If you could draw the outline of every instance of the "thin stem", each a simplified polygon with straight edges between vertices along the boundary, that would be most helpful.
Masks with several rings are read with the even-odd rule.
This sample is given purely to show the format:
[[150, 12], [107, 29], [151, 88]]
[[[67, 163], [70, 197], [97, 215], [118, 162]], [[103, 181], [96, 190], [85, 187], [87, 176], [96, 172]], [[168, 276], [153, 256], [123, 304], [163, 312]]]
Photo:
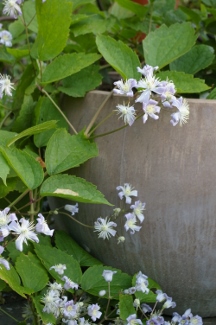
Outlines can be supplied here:
[[55, 102], [52, 98], [43, 88], [39, 87], [39, 88], [41, 91], [42, 92], [46, 95], [57, 109], [62, 116], [68, 124], [72, 130], [75, 134], [79, 134], [78, 133], [71, 123], [70, 122], [66, 116], [62, 111], [60, 108]]
[[95, 227], [84, 224], [76, 219], [70, 215], [66, 213], [61, 211], [61, 214], [63, 214], [67, 216], [72, 219], [72, 220], [85, 227], [90, 228], [91, 228], [91, 229]]
[[113, 94], [113, 91], [111, 91], [104, 101], [102, 103], [93, 117], [90, 122], [86, 129], [85, 133], [83, 134], [87, 137], [89, 137], [89, 132], [96, 120], [102, 109], [105, 105], [109, 99], [110, 99]]
[[29, 189], [24, 192], [16, 199], [11, 203], [10, 203], [9, 207], [12, 207], [13, 206], [20, 201], [23, 197], [29, 193]]
[[[0, 130], [9, 116], [10, 116], [11, 112], [10, 110], [5, 116], [1, 122], [0, 125]], [[0, 106], [1, 106], [1, 105], [0, 104]]]
[[0, 307], [0, 311], [4, 313], [9, 317], [15, 321], [15, 322], [19, 323], [19, 321], [11, 315], [5, 311], [5, 310]]
[[[123, 129], [129, 126], [128, 124], [124, 125], [123, 126], [108, 132], [102, 134], [96, 135], [91, 137], [91, 139], [93, 139], [101, 137], [114, 133]], [[144, 113], [140, 115], [135, 119], [135, 121], [142, 117], [144, 114]]]
[[89, 137], [93, 132], [94, 134], [94, 131], [108, 119], [114, 114], [114, 111], [112, 111], [109, 115], [108, 114], [106, 118], [105, 118], [92, 129], [91, 130], [89, 133]]

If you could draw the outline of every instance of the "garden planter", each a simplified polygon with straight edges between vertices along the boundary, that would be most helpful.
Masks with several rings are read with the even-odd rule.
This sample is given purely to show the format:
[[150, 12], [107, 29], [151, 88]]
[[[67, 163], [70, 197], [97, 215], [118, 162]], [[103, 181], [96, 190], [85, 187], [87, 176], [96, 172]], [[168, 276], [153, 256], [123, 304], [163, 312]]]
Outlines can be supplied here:
[[[124, 222], [123, 217], [120, 231], [120, 235], [125, 236], [126, 240], [124, 244], [117, 244], [115, 237], [108, 240], [98, 239], [97, 234], [90, 229], [80, 226], [66, 217], [58, 216], [56, 221], [58, 226], [67, 230], [85, 249], [108, 265], [119, 268], [131, 274], [140, 270], [158, 282], [166, 293], [177, 303], [177, 311], [182, 314], [187, 308], [191, 308], [193, 313], [206, 317], [216, 316], [216, 175], [216, 134], [215, 130], [216, 120], [216, 100], [189, 99], [190, 119], [186, 125], [173, 127], [170, 123], [170, 111], [162, 111], [158, 121], [150, 119], [144, 125], [141, 118], [132, 126], [97, 140], [100, 153], [98, 157], [93, 159], [72, 172], [95, 184], [111, 203], [118, 207], [120, 201], [117, 195], [116, 186], [129, 182], [138, 190], [140, 200], [146, 203], [145, 219], [141, 231], [132, 235], [124, 231]], [[65, 110], [76, 128], [80, 130], [84, 127], [107, 95], [107, 92], [91, 92], [83, 99], [75, 99], [65, 98], [64, 103]], [[97, 205], [79, 204], [80, 211], [77, 217], [81, 222], [92, 225], [98, 217], [105, 217], [110, 214], [112, 210], [109, 206]], [[105, 116], [119, 103], [123, 103], [124, 97], [113, 96], [104, 107], [101, 116]], [[103, 133], [118, 127], [121, 123], [115, 114], [109, 122], [99, 128], [97, 133]], [[56, 205], [51, 199], [52, 208]]]

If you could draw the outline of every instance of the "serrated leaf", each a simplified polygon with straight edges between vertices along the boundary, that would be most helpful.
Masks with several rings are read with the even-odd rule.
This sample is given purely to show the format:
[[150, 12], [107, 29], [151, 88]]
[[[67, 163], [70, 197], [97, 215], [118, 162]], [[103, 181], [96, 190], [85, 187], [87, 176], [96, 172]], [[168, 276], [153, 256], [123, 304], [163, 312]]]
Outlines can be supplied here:
[[214, 52], [214, 48], [203, 44], [204, 45], [198, 45], [194, 46], [191, 50], [170, 64], [170, 70], [179, 71], [184, 72], [190, 74], [194, 74], [203, 69], [209, 66], [213, 61], [215, 57]]
[[10, 265], [10, 270], [7, 270], [3, 265], [0, 269], [0, 279], [1, 279], [7, 283], [13, 291], [17, 292], [19, 295], [25, 298], [26, 298], [25, 293], [27, 294], [31, 293], [29, 289], [27, 288], [22, 287], [20, 284], [20, 279], [17, 272], [16, 271], [12, 265]]
[[194, 78], [192, 74], [186, 74], [183, 72], [168, 71], [164, 71], [157, 74], [157, 75], [160, 79], [164, 80], [168, 79], [173, 81], [176, 87], [178, 93], [199, 93], [207, 90], [211, 88], [210, 87], [206, 85], [204, 80], [198, 78]]
[[59, 5], [59, 0], [47, 0], [43, 4], [41, 0], [36, 0], [36, 8], [38, 27], [38, 31], [37, 38], [32, 48], [31, 52], [32, 56], [39, 59], [43, 61], [52, 59], [62, 52], [65, 46], [68, 38], [69, 33], [69, 29], [71, 21], [72, 3], [66, 0], [61, 0], [61, 5]]
[[[107, 292], [107, 283], [102, 275], [102, 274], [104, 270], [108, 270], [117, 271], [113, 276], [112, 282], [110, 288], [110, 294], [113, 298], [118, 300], [119, 298], [119, 293], [123, 290], [128, 288], [131, 287], [132, 280], [131, 276], [125, 273], [121, 272], [121, 270], [113, 268], [109, 266], [105, 266], [99, 265], [98, 266], [94, 266], [87, 269], [83, 275], [82, 277], [81, 286], [83, 290], [95, 296], [99, 296], [99, 292], [102, 290], [106, 290]], [[108, 294], [107, 293], [104, 297], [108, 298]]]
[[33, 31], [35, 33], [39, 32], [38, 31], [38, 26], [37, 22], [36, 13], [35, 3], [31, 0], [23, 2], [22, 11], [25, 18], [25, 23], [29, 30]]
[[50, 177], [44, 181], [41, 187], [40, 194], [42, 197], [47, 196], [53, 196], [60, 197], [74, 201], [79, 202], [99, 204], [106, 204], [112, 206], [104, 197], [102, 193], [97, 190], [96, 186], [89, 182], [84, 179], [78, 177], [65, 174], [55, 175]]
[[43, 74], [42, 79], [42, 83], [44, 84], [53, 82], [58, 80], [63, 79], [75, 73], [92, 64], [96, 61], [100, 59], [101, 56], [95, 53], [85, 54], [87, 53], [74, 53], [70, 54], [65, 54], [58, 57], [51, 63], [47, 66]]
[[49, 175], [57, 174], [70, 169], [78, 166], [91, 158], [96, 157], [98, 154], [97, 144], [86, 139], [79, 135], [80, 134], [71, 136], [65, 129], [58, 129], [52, 136], [47, 144], [47, 148], [45, 154], [45, 160], [47, 171]]
[[49, 279], [46, 271], [37, 257], [31, 253], [27, 255], [26, 255], [22, 253], [17, 259], [15, 265], [16, 269], [22, 280], [23, 285], [31, 290], [31, 294], [39, 291], [43, 289], [48, 283]]
[[8, 179], [7, 180], [7, 186], [5, 185], [1, 179], [0, 180], [0, 198], [3, 198], [4, 197], [9, 193], [15, 190], [16, 190], [17, 178], [10, 178]]
[[89, 266], [98, 265], [102, 264], [102, 263], [87, 252], [81, 247], [77, 244], [77, 242], [72, 239], [69, 235], [62, 231], [55, 231], [55, 241], [57, 248], [58, 248], [72, 256], [77, 260], [81, 267], [82, 266]]
[[42, 263], [50, 274], [57, 280], [61, 279], [63, 277], [60, 275], [53, 269], [50, 270], [51, 267], [59, 264], [63, 264], [66, 265], [66, 269], [63, 274], [70, 278], [74, 282], [79, 284], [81, 282], [81, 278], [82, 274], [81, 269], [77, 261], [70, 255], [54, 247], [48, 247], [44, 245], [36, 244], [35, 245], [35, 251]]
[[6, 182], [7, 175], [9, 174], [10, 168], [8, 164], [0, 152], [0, 177], [3, 181], [5, 186], [7, 185]]
[[98, 35], [96, 38], [96, 42], [99, 51], [110, 65], [125, 79], [133, 78], [138, 79], [140, 76], [137, 71], [137, 67], [141, 65], [140, 64], [139, 59], [135, 52], [132, 51], [127, 45], [120, 41], [116, 41], [116, 40], [108, 36], [102, 35]]
[[34, 126], [27, 129], [18, 134], [11, 140], [7, 143], [8, 148], [11, 145], [20, 139], [24, 137], [29, 136], [46, 131], [50, 129], [52, 129], [56, 127], [56, 121], [52, 121], [52, 120]]
[[77, 8], [86, 4], [90, 4], [90, 3], [94, 4], [95, 1], [93, 0], [69, 0], [72, 1], [73, 5], [73, 11], [77, 9]]
[[128, 0], [115, 0], [120, 6], [128, 10], [129, 10], [134, 13], [140, 18], [142, 18], [148, 13], [149, 9], [149, 8], [143, 5], [137, 4], [139, 3], [132, 2]]
[[119, 303], [120, 317], [122, 320], [126, 320], [130, 315], [136, 314], [135, 308], [133, 306], [133, 297], [130, 295], [126, 295], [120, 294], [119, 297]]
[[29, 50], [27, 49], [19, 49], [7, 48], [7, 52], [15, 58], [18, 59], [28, 56], [29, 52]]
[[195, 43], [197, 37], [193, 28], [189, 22], [181, 23], [172, 24], [170, 27], [163, 25], [159, 28], [154, 31], [149, 33], [143, 42], [143, 47], [145, 60], [146, 64], [153, 66], [159, 66], [159, 68], [162, 68], [186, 53], [190, 50]]
[[7, 148], [0, 147], [0, 150], [4, 157], [7, 162], [10, 166], [16, 173], [25, 185], [30, 189], [34, 189], [38, 187], [42, 182], [44, 177], [43, 170], [39, 163], [35, 159], [25, 152], [15, 148], [11, 148], [5, 149]]
[[[70, 96], [75, 97], [84, 97], [85, 93], [87, 92], [94, 89], [100, 85], [101, 84], [102, 76], [99, 72], [99, 67], [95, 65], [90, 65], [92, 66], [87, 67], [76, 73], [62, 80], [62, 82], [63, 86], [58, 88], [60, 91]], [[88, 78], [85, 77], [88, 76]]]

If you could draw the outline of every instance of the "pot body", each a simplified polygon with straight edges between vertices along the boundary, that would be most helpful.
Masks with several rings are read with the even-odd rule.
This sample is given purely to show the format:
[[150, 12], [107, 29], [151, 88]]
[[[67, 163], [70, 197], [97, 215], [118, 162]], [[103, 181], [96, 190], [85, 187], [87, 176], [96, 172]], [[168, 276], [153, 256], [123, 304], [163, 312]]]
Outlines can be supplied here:
[[[93, 255], [101, 260], [104, 264], [119, 268], [131, 274], [140, 270], [144, 273], [158, 282], [164, 291], [176, 301], [178, 313], [183, 313], [186, 309], [191, 308], [193, 313], [206, 317], [216, 316], [216, 174], [216, 134], [215, 130], [216, 120], [216, 101], [191, 99], [189, 103], [190, 107], [190, 119], [186, 125], [173, 127], [170, 123], [170, 111], [160, 112], [160, 117], [157, 121], [150, 119], [144, 125], [141, 118], [132, 126], [97, 140], [100, 154], [72, 172], [95, 184], [108, 200], [118, 208], [120, 200], [117, 195], [116, 186], [131, 183], [138, 191], [140, 200], [146, 203], [145, 219], [140, 232], [132, 235], [124, 231], [124, 218], [118, 221], [120, 225], [119, 234], [125, 236], [126, 240], [124, 244], [118, 244], [115, 238], [108, 240], [98, 239], [97, 234], [87, 228], [82, 227], [66, 218], [57, 219], [57, 225], [61, 228], [66, 230], [87, 250]], [[88, 123], [90, 118], [106, 97], [107, 92], [90, 92], [85, 99], [65, 99], [64, 105], [71, 122], [79, 131]], [[112, 213], [112, 208], [100, 205], [79, 204], [80, 210], [77, 219], [92, 226], [98, 217], [106, 217]], [[122, 103], [124, 98], [117, 96], [113, 96], [104, 107], [101, 114], [105, 116], [113, 110], [117, 104]], [[110, 124], [106, 123], [96, 132], [101, 133], [107, 132], [118, 127], [121, 123], [115, 114]], [[52, 208], [56, 204], [51, 203]]]

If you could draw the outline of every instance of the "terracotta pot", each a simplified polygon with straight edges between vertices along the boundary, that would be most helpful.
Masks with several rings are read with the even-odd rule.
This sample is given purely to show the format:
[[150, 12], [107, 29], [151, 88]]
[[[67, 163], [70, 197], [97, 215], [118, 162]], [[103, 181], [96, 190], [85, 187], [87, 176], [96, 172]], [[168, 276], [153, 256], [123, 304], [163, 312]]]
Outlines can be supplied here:
[[[140, 270], [160, 283], [164, 291], [176, 301], [178, 313], [183, 313], [187, 308], [191, 308], [193, 313], [206, 317], [216, 316], [216, 176], [216, 134], [215, 130], [216, 120], [216, 100], [190, 99], [190, 119], [186, 125], [173, 127], [170, 123], [170, 111], [162, 111], [159, 121], [149, 119], [145, 125], [139, 119], [133, 126], [97, 140], [100, 152], [99, 157], [93, 159], [74, 171], [76, 174], [95, 184], [111, 203], [118, 206], [119, 202], [117, 195], [116, 186], [129, 182], [139, 191], [139, 199], [146, 204], [145, 219], [141, 231], [133, 235], [126, 233], [123, 228], [124, 220], [122, 220], [121, 234], [126, 237], [125, 243], [117, 245], [116, 239], [106, 240], [98, 239], [97, 234], [92, 231], [82, 227], [66, 218], [58, 218], [57, 224], [69, 231], [80, 244], [96, 257], [100, 259], [107, 265], [111, 265], [129, 273], [134, 273]], [[91, 92], [83, 99], [74, 100], [66, 98], [64, 104], [66, 110], [73, 124], [80, 130], [84, 127], [106, 96], [107, 92]], [[111, 210], [109, 206], [80, 204], [79, 220], [92, 226], [97, 217], [105, 217], [110, 214]], [[116, 96], [110, 99], [103, 110], [102, 116], [107, 114], [118, 104], [123, 102], [123, 98]], [[110, 123], [100, 127], [99, 133], [105, 132], [118, 127], [120, 122], [115, 115]]]

